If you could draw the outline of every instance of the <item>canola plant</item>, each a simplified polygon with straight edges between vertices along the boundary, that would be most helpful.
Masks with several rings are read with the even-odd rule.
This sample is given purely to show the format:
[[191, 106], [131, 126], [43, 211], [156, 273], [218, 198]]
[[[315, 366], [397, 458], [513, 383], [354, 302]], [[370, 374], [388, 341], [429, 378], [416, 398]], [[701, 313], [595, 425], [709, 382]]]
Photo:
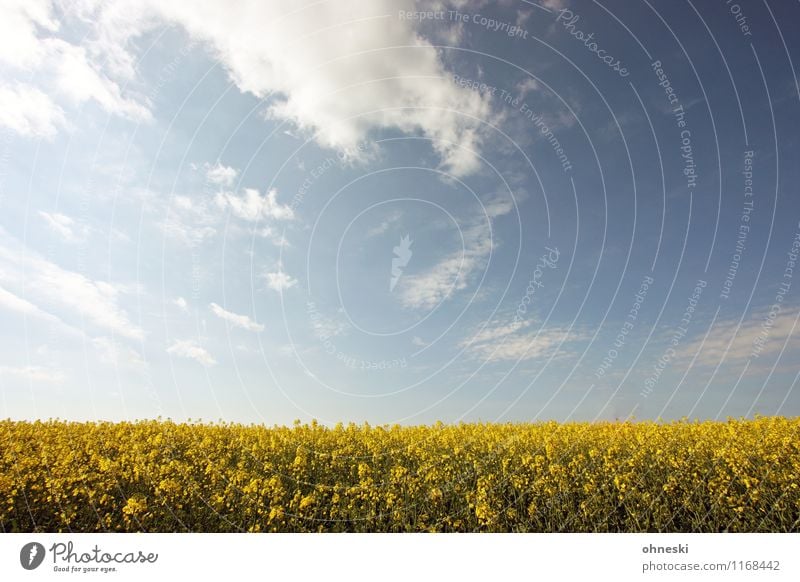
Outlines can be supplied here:
[[156, 532], [512, 532], [800, 532], [800, 420], [778, 417], [722, 422], [643, 422], [437, 425], [412, 427], [355, 425], [273, 427], [155, 421], [78, 423], [58, 421], [0, 421], [0, 532], [71, 532], [135, 531]]

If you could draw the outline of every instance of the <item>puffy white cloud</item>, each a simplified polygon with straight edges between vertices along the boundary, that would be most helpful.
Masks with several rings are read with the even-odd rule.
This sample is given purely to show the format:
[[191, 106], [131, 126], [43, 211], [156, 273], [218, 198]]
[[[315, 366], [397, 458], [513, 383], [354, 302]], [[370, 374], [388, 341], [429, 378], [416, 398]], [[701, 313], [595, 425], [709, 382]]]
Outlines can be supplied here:
[[[4, 86], [0, 86], [0, 124], [26, 137], [52, 138], [60, 128], [68, 126], [59, 96], [78, 106], [88, 101], [96, 101], [105, 111], [140, 121], [150, 119], [150, 114], [146, 100], [124, 97], [119, 84], [102, 70], [109, 54], [104, 51], [89, 51], [85, 46], [74, 44], [64, 39], [71, 36], [55, 15], [51, 0], [4, 0], [0, 5], [0, 64], [6, 65]], [[78, 18], [90, 23], [92, 18], [82, 19], [85, 4], [62, 4], [59, 13], [65, 20]], [[122, 40], [118, 38], [116, 52], [124, 51]], [[36, 80], [38, 86], [29, 85], [31, 81], [19, 82], [22, 78]], [[91, 40], [84, 39], [85, 45], [91, 45]], [[10, 81], [16, 77], [16, 84]]]
[[276, 189], [270, 189], [263, 197], [256, 189], [246, 188], [240, 196], [230, 192], [219, 192], [216, 197], [216, 203], [221, 208], [228, 208], [236, 216], [244, 220], [256, 222], [263, 219], [290, 220], [294, 218], [294, 211], [290, 206], [280, 204], [277, 200], [277, 193]]
[[[400, 12], [419, 8], [413, 0], [344, 0], [321, 3], [311, 0], [244, 0], [233, 5], [224, 0], [117, 0], [60, 4], [60, 15], [91, 26], [79, 45], [70, 43], [47, 0], [8, 1], [0, 7], [0, 54], [16, 66], [36, 67], [49, 76], [59, 91], [76, 102], [95, 101], [107, 111], [141, 121], [150, 117], [147, 100], [125, 96], [117, 80], [134, 80], [137, 55], [131, 48], [135, 39], [165, 23], [181, 25], [194, 41], [207, 45], [241, 91], [269, 101], [267, 116], [290, 121], [310, 134], [321, 145], [339, 150], [354, 158], [365, 157], [364, 143], [373, 130], [397, 130], [429, 137], [444, 169], [460, 176], [478, 169], [483, 119], [491, 115], [487, 96], [453, 84], [436, 47], [422, 37], [414, 21], [397, 17]], [[45, 127], [54, 133], [57, 123]]]
[[320, 3], [312, 0], [244, 0], [233, 5], [224, 0], [112, 0], [61, 5], [64, 13], [92, 26], [81, 46], [69, 44], [57, 35], [59, 23], [52, 18], [48, 2], [36, 2], [35, 8], [25, 8], [24, 2], [15, 2], [3, 11], [18, 34], [6, 38], [10, 54], [19, 47], [21, 63], [40, 64], [49, 58], [56, 62], [58, 85], [67, 95], [80, 100], [94, 99], [109, 111], [140, 119], [147, 118], [147, 103], [125, 98], [112, 78], [133, 79], [136, 57], [131, 50], [132, 40], [164, 23], [180, 25], [194, 40], [207, 45], [241, 91], [269, 100], [267, 115], [292, 122], [313, 136], [320, 145], [340, 150], [354, 158], [364, 157], [363, 145], [372, 130], [386, 129], [419, 134], [430, 138], [444, 168], [456, 174], [467, 174], [478, 167], [482, 120], [491, 113], [487, 97], [453, 84], [436, 48], [421, 36], [414, 21], [397, 17], [400, 12], [419, 8], [413, 0], [344, 0]]
[[73, 45], [59, 39], [52, 39], [46, 43], [51, 53], [50, 57], [55, 64], [55, 81], [57, 90], [73, 102], [79, 104], [92, 100], [97, 102], [105, 111], [139, 121], [150, 119], [150, 113], [148, 108], [134, 100], [123, 97], [119, 85], [100, 73], [91, 62], [85, 48]]
[[178, 307], [181, 311], [189, 313], [188, 312], [188, 304], [186, 300], [182, 297], [178, 297], [171, 302]]
[[240, 315], [226, 310], [217, 304], [211, 302], [210, 307], [211, 311], [218, 317], [237, 327], [250, 331], [259, 332], [264, 331], [264, 326], [255, 322], [245, 315]]
[[36, 31], [43, 30], [52, 33], [59, 29], [59, 24], [52, 14], [52, 4], [50, 0], [4, 0], [0, 6], [0, 62], [19, 68], [27, 68], [36, 66], [42, 61], [46, 53], [46, 49]]
[[[158, 212], [163, 212], [163, 218], [158, 219], [158, 225], [165, 235], [189, 247], [196, 247], [217, 235], [220, 225], [224, 217], [218, 210], [228, 210], [236, 217], [248, 222], [256, 222], [287, 221], [295, 218], [294, 209], [277, 201], [277, 192], [273, 189], [263, 196], [257, 190], [248, 188], [241, 193], [222, 191], [212, 196], [194, 195], [196, 196], [174, 195], [169, 202], [153, 201]], [[257, 230], [257, 234], [269, 239], [277, 246], [289, 246], [288, 242], [272, 226], [266, 225]], [[228, 226], [226, 234], [242, 233], [246, 231]]]
[[398, 129], [405, 132], [419, 132], [436, 141], [432, 144], [449, 170], [461, 174], [474, 170], [478, 164], [475, 154], [466, 150], [479, 150], [478, 120], [489, 114], [488, 104], [481, 95], [453, 85], [435, 48], [417, 34], [413, 22], [398, 18], [398, 11], [416, 9], [413, 0], [344, 0], [324, 3], [283, 0], [241, 2], [235, 10], [222, 0], [197, 3], [159, 1], [157, 10], [168, 19], [181, 25], [196, 39], [209, 44], [241, 90], [272, 101], [268, 114], [289, 121], [312, 133], [320, 144], [359, 156], [359, 146], [373, 129]]
[[210, 165], [206, 166], [206, 177], [209, 182], [220, 185], [229, 187], [233, 185], [238, 174], [238, 170], [232, 167], [226, 166], [218, 162], [212, 166]]
[[194, 340], [178, 340], [167, 349], [167, 353], [177, 356], [193, 360], [204, 366], [211, 366], [216, 364], [216, 361], [211, 354]]
[[0, 86], [0, 126], [8, 128], [23, 136], [48, 139], [52, 139], [57, 133], [59, 128], [67, 125], [63, 110], [47, 95], [38, 89], [28, 85], [18, 83], [13, 86]]
[[281, 292], [286, 289], [290, 288], [296, 284], [297, 280], [283, 272], [282, 270], [275, 272], [268, 272], [264, 274], [264, 278], [266, 279], [268, 287], [276, 291]]

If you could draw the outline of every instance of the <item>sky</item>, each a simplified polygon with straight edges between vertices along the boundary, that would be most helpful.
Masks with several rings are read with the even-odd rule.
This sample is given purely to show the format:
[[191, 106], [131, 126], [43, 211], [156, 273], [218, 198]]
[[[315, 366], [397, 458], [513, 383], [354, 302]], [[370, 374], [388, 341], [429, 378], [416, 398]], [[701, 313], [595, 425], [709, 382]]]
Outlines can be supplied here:
[[274, 424], [311, 421], [393, 423], [577, 421], [742, 417], [800, 414], [800, 299], [800, 142], [800, 37], [793, 32], [800, 6], [791, 2], [602, 1], [330, 1], [10, 0], [0, 6], [0, 418], [103, 420], [163, 418]]

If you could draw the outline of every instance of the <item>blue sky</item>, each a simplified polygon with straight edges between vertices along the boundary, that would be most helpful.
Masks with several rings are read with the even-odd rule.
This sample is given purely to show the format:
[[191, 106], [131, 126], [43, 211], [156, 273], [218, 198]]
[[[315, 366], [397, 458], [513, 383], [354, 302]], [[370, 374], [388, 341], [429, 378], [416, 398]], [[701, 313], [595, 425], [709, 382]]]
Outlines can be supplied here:
[[300, 420], [406, 423], [752, 416], [756, 414], [798, 415], [798, 252], [800, 248], [798, 36], [792, 33], [799, 6], [781, 2], [413, 2], [409, 0], [368, 2], [55, 2], [40, 0], [4, 4], [0, 31], [0, 416], [15, 418], [124, 419], [162, 417], [284, 424]]

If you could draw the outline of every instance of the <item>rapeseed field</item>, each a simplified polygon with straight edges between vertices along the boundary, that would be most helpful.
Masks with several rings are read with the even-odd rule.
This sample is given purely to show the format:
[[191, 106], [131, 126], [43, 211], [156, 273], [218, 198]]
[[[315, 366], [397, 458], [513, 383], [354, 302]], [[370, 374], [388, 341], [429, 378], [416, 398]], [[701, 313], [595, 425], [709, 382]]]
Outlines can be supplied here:
[[358, 425], [273, 427], [157, 421], [98, 423], [0, 421], [0, 532], [79, 532], [125, 531], [168, 532], [773, 532], [800, 531], [800, 420], [780, 417], [720, 422], [643, 422], [437, 425], [411, 427]]

